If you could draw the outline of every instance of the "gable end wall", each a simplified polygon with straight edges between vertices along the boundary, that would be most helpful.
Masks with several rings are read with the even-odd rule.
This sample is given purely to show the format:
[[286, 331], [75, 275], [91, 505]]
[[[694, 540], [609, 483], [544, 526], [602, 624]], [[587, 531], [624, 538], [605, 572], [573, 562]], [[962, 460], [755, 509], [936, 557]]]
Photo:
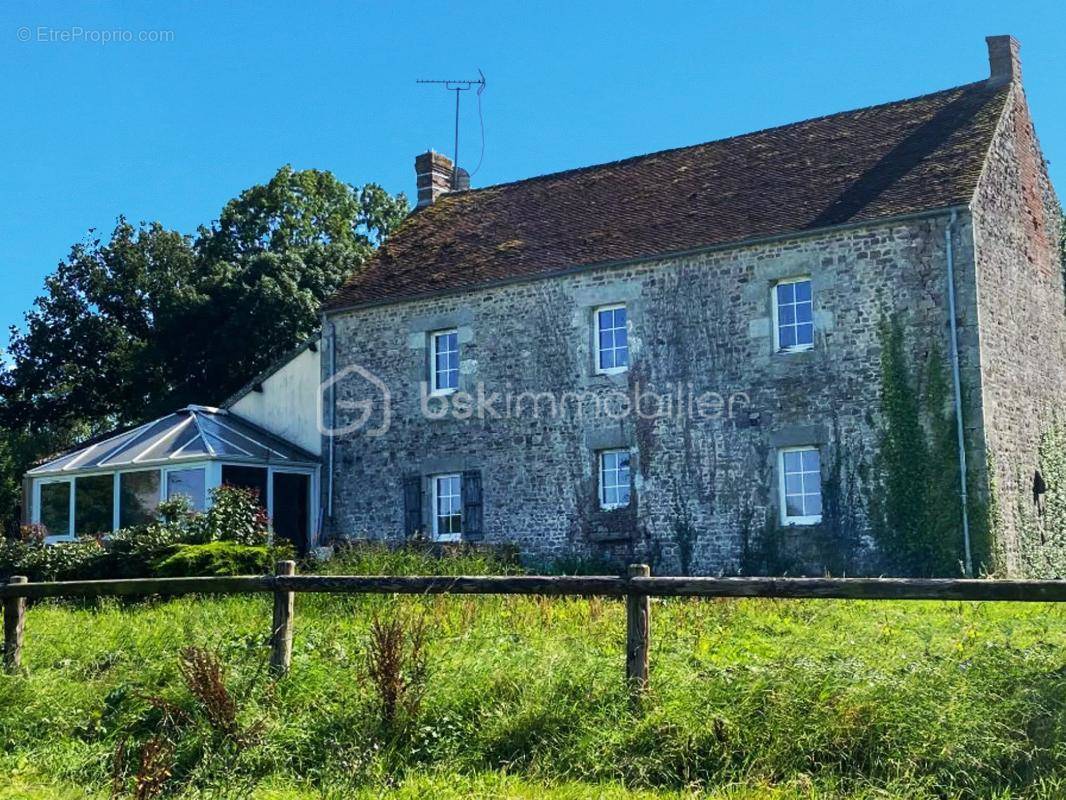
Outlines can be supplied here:
[[1037, 516], [1032, 493], [1041, 436], [1052, 424], [1066, 397], [1066, 309], [1059, 247], [1060, 207], [1053, 191], [1022, 87], [1015, 84], [998, 125], [972, 205], [978, 283], [983, 400], [987, 443], [995, 473], [997, 567], [1008, 574], [1061, 577], [1066, 566], [1066, 550], [1051, 529], [1052, 522]]

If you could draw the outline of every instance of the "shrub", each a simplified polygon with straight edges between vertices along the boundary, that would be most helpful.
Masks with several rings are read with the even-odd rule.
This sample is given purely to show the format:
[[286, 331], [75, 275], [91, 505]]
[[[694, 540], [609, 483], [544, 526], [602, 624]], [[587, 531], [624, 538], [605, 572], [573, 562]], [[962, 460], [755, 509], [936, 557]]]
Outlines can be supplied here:
[[152, 523], [118, 530], [104, 538], [86, 537], [46, 546], [40, 526], [25, 526], [19, 539], [0, 541], [0, 578], [20, 573], [34, 581], [147, 577], [154, 574], [159, 566], [163, 575], [221, 575], [269, 572], [275, 559], [294, 557], [291, 546], [268, 548], [269, 518], [259, 506], [255, 491], [225, 485], [213, 492], [213, 507], [203, 514], [192, 512], [185, 497], [160, 503]]
[[27, 576], [32, 581], [91, 579], [98, 575], [106, 558], [105, 550], [99, 541], [93, 538], [84, 538], [52, 546], [46, 546], [41, 542], [5, 541], [0, 547], [0, 575], [7, 576], [18, 574]]
[[199, 541], [206, 543], [217, 541], [231, 541], [250, 546], [265, 545], [269, 538], [269, 518], [259, 504], [258, 494], [255, 490], [226, 485], [212, 491], [212, 506], [208, 511], [196, 518], [194, 525]]
[[217, 541], [204, 544], [181, 544], [172, 548], [153, 565], [153, 572], [160, 576], [174, 577], [185, 576], [213, 576], [266, 573], [272, 571], [275, 561], [293, 557], [291, 546], [285, 543], [276, 547], [251, 546], [229, 541]]

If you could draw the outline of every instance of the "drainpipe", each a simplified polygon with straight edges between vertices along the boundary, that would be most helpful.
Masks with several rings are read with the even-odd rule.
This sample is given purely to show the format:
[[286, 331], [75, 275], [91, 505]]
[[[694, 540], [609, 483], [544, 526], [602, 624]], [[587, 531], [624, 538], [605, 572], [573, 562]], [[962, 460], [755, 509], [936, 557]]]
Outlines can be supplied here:
[[958, 457], [960, 473], [960, 491], [963, 537], [965, 576], [973, 577], [973, 567], [968, 517], [967, 470], [962, 409], [960, 369], [959, 364], [954, 269], [953, 233], [958, 213], [953, 210], [945, 230], [945, 239], [947, 270], [947, 288], [954, 396], [957, 435]]
[[332, 379], [336, 373], [336, 346], [335, 341], [336, 333], [335, 324], [327, 319], [325, 326], [328, 338], [329, 366], [328, 378], [330, 382], [329, 395], [329, 436], [328, 440], [327, 515], [332, 520], [333, 512], [334, 478], [334, 445], [335, 415], [336, 404], [335, 400], [336, 388]]

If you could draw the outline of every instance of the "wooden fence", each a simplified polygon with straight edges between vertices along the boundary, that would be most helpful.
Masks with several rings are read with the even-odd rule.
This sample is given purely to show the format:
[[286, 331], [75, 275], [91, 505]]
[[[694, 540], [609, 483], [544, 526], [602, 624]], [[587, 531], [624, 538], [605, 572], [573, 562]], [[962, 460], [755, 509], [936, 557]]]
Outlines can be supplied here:
[[650, 642], [650, 597], [912, 600], [1004, 601], [1021, 602], [1066, 602], [1066, 581], [1041, 581], [872, 578], [651, 577], [647, 565], [630, 565], [627, 576], [553, 576], [401, 577], [296, 575], [294, 561], [278, 562], [274, 575], [184, 578], [156, 578], [32, 583], [17, 575], [0, 587], [4, 621], [4, 667], [8, 672], [20, 668], [27, 600], [54, 597], [152, 596], [157, 595], [272, 593], [274, 597], [270, 665], [275, 674], [285, 674], [291, 663], [295, 594], [302, 592], [366, 594], [486, 594], [618, 597], [627, 601], [626, 679], [635, 697], [640, 695], [648, 685]]

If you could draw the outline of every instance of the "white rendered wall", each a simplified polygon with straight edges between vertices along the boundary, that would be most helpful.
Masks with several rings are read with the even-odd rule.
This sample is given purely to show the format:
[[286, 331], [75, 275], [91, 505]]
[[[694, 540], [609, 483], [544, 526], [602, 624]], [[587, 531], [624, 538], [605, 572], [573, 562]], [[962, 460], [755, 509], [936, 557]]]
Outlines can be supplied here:
[[321, 455], [321, 437], [318, 426], [318, 400], [320, 381], [320, 351], [307, 348], [262, 383], [263, 392], [251, 391], [230, 407], [231, 411], [264, 429], [316, 455]]

